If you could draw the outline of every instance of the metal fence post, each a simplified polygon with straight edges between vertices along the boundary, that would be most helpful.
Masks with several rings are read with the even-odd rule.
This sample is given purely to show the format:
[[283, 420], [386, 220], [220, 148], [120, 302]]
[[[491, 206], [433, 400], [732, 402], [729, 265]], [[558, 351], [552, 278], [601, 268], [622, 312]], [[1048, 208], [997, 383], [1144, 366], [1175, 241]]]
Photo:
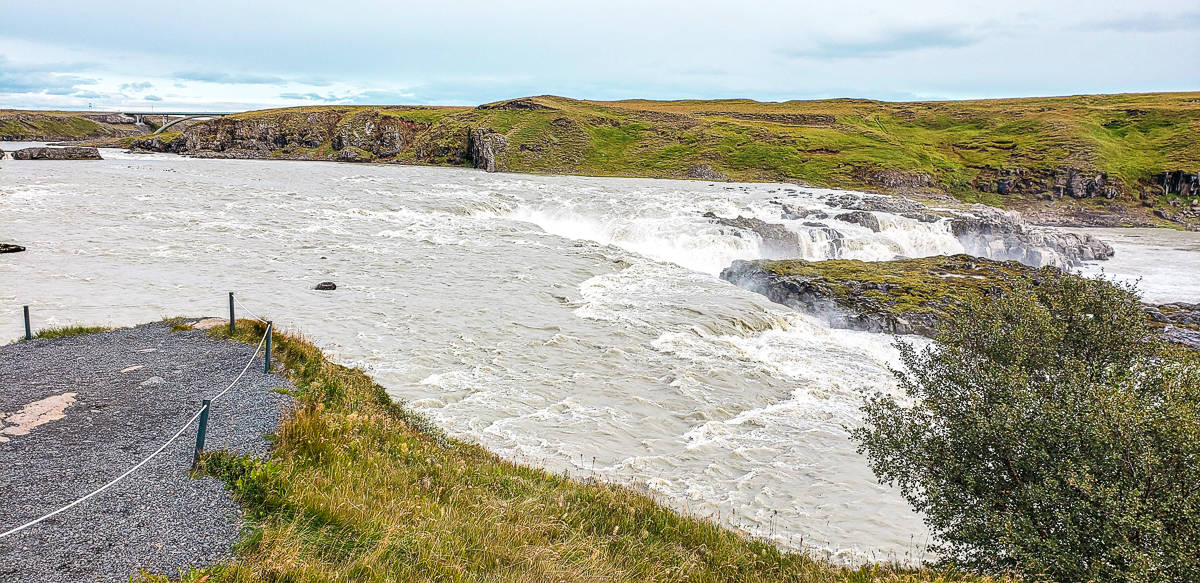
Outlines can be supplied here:
[[201, 451], [203, 450], [211, 401], [206, 398], [203, 402], [203, 406], [199, 420], [198, 431], [193, 459], [192, 466], [193, 470], [199, 462]]
[[235, 323], [234, 300], [234, 292], [229, 292], [229, 331], [231, 335], [235, 332]]
[[264, 373], [269, 375], [270, 371], [271, 351], [273, 335], [273, 321], [267, 321], [265, 348]]
[[29, 310], [29, 306], [25, 305], [27, 306], [23, 306], [24, 321], [25, 333], [25, 339], [30, 340], [32, 339]]

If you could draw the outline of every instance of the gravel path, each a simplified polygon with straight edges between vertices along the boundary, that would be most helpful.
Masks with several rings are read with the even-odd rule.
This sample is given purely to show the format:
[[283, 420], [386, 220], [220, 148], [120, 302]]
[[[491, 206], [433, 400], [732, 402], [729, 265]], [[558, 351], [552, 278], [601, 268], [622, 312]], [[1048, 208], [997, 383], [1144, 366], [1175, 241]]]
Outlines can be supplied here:
[[[210, 338], [200, 331], [172, 332], [170, 323], [154, 323], [134, 328], [71, 338], [40, 340], [0, 346], [0, 500], [0, 533], [52, 511], [106, 483], [154, 451], [199, 409], [201, 398], [214, 395], [231, 383], [255, 350], [253, 346]], [[125, 581], [140, 570], [172, 575], [189, 566], [203, 566], [226, 559], [240, 532], [240, 510], [220, 481], [209, 478], [187, 478], [196, 433], [194, 424], [159, 456], [108, 490], [48, 520], [0, 540], [0, 581]], [[291, 386], [283, 377], [263, 374], [261, 355], [239, 383], [211, 407], [206, 448], [261, 454], [267, 451], [266, 435], [275, 429], [292, 399], [268, 389]]]

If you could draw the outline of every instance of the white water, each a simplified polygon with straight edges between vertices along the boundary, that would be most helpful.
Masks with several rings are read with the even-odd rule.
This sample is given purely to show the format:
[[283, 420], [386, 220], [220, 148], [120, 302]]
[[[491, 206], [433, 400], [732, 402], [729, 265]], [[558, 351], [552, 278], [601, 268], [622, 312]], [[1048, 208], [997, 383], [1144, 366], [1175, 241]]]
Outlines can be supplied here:
[[1115, 249], [1116, 255], [1108, 261], [1090, 262], [1081, 269], [1085, 274], [1100, 275], [1120, 281], [1135, 283], [1147, 302], [1158, 303], [1179, 302], [1200, 303], [1200, 232], [1193, 232], [1148, 228], [1089, 228], [1066, 230], [1089, 234], [1108, 242]]
[[[920, 560], [927, 533], [897, 491], [878, 485], [848, 436], [864, 392], [894, 388], [887, 368], [897, 358], [889, 337], [830, 328], [714, 277], [733, 259], [759, 257], [757, 236], [717, 226], [699, 215], [705, 212], [780, 222], [776, 197], [796, 206], [820, 207], [826, 191], [771, 185], [732, 185], [697, 182], [491, 175], [476, 171], [411, 167], [193, 159], [108, 152], [97, 162], [0, 162], [0, 240], [26, 245], [26, 253], [0, 255], [0, 304], [10, 317], [0, 319], [0, 338], [20, 335], [19, 305], [31, 304], [36, 327], [81, 322], [124, 326], [170, 315], [222, 315], [229, 289], [258, 312], [310, 337], [337, 360], [366, 369], [394, 394], [458, 437], [481, 443], [501, 455], [559, 471], [644, 487], [665, 503], [792, 548], [803, 548], [844, 560]], [[962, 251], [944, 226], [885, 216], [883, 232], [831, 221], [847, 238], [843, 256], [873, 259]], [[821, 232], [791, 221], [788, 225], [812, 239], [805, 255], [816, 260], [832, 253]], [[338, 282], [337, 292], [314, 292], [311, 286], [326, 279]]]

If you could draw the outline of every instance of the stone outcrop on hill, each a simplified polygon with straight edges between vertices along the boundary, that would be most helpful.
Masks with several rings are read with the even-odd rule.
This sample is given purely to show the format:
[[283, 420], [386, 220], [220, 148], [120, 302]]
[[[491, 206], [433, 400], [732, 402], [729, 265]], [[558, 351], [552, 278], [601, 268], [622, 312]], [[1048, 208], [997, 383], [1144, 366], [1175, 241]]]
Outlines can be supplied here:
[[503, 169], [502, 163], [497, 160], [505, 153], [509, 142], [505, 136], [490, 129], [482, 128], [471, 130], [468, 145], [468, 156], [475, 168], [483, 169], [488, 172], [495, 172]]

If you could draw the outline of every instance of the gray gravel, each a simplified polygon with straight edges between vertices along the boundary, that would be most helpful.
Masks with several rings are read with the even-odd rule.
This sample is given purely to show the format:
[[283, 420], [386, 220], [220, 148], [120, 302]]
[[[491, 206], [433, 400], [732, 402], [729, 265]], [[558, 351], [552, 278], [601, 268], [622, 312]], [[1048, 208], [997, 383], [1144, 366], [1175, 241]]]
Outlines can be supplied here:
[[[157, 323], [99, 334], [18, 343], [0, 347], [0, 416], [20, 411], [28, 403], [67, 392], [77, 392], [76, 401], [65, 410], [66, 416], [0, 443], [0, 532], [52, 511], [111, 480], [155, 450], [198, 410], [201, 399], [225, 388], [242, 369], [255, 347], [209, 338], [202, 331], [171, 332], [171, 324]], [[172, 575], [189, 566], [202, 567], [228, 558], [241, 530], [240, 510], [220, 481], [211, 478], [191, 479], [187, 476], [195, 440], [195, 423], [163, 453], [109, 490], [48, 520], [0, 540], [0, 581], [124, 581], [141, 570]], [[276, 428], [292, 399], [269, 389], [291, 386], [282, 376], [263, 374], [261, 354], [240, 382], [211, 408], [206, 448], [261, 454], [269, 449], [265, 436]]]

